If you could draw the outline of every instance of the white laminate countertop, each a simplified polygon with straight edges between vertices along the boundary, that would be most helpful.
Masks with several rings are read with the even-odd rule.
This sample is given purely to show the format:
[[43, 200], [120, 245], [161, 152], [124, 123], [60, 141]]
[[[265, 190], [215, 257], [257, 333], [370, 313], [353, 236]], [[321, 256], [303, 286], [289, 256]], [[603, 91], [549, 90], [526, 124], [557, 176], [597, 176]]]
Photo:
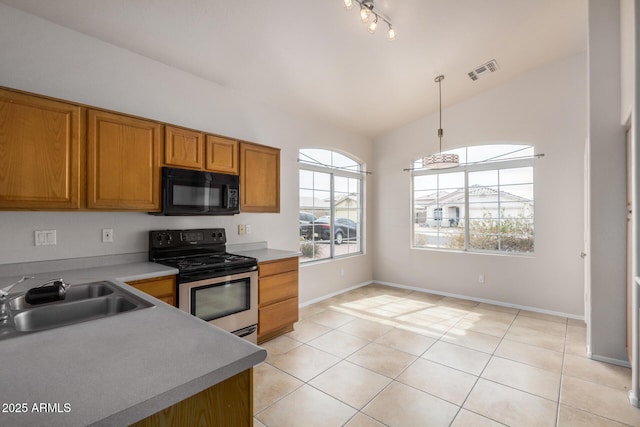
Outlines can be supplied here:
[[[45, 425], [50, 426], [118, 426], [131, 424], [264, 361], [266, 357], [265, 350], [130, 287], [126, 287], [129, 292], [154, 303], [153, 307], [4, 340], [0, 340], [0, 425], [23, 426]], [[143, 262], [95, 268], [42, 273], [14, 288], [12, 292], [28, 289], [45, 280], [61, 277], [71, 285], [93, 281], [110, 280], [125, 286], [122, 282], [163, 276], [178, 273], [174, 269], [148, 262]], [[13, 277], [1, 277], [0, 288], [10, 284]]]

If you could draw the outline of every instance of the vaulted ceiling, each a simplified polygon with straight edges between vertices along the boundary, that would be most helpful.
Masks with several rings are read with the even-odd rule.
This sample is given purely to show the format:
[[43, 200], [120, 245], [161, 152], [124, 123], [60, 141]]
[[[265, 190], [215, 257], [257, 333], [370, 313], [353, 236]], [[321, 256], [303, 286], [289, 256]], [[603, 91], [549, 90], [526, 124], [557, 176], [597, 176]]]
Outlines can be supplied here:
[[[447, 106], [478, 94], [530, 70], [586, 49], [586, 3], [582, 0], [375, 0], [375, 7], [391, 20], [399, 36], [392, 42], [386, 39], [386, 25], [380, 25], [374, 35], [360, 22], [357, 3], [351, 11], [346, 11], [341, 0], [1, 0], [8, 5], [77, 31], [185, 71], [283, 109], [324, 121], [356, 133], [372, 137], [436, 111], [438, 102], [436, 76], [443, 73], [443, 106]], [[500, 69], [473, 82], [466, 73], [494, 58]]]

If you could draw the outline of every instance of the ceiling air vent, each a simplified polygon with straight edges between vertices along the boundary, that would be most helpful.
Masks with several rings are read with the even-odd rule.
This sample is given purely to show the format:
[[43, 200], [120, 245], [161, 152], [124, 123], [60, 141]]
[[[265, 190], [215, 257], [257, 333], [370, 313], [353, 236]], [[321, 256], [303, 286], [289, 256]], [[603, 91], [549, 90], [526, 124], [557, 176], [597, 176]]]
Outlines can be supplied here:
[[499, 68], [496, 60], [492, 60], [482, 65], [477, 67], [472, 71], [467, 74], [471, 80], [475, 81], [484, 75], [490, 73], [496, 72]]

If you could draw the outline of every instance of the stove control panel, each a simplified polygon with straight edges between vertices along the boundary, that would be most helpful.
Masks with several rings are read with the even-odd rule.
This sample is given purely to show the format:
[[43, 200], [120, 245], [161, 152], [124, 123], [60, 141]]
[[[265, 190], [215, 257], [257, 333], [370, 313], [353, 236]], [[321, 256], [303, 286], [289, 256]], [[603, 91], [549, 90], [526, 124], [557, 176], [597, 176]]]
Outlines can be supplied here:
[[150, 249], [157, 248], [178, 248], [185, 247], [217, 244], [222, 245], [226, 244], [226, 233], [224, 228], [212, 228], [208, 229], [167, 230], [153, 230], [149, 232], [149, 245]]

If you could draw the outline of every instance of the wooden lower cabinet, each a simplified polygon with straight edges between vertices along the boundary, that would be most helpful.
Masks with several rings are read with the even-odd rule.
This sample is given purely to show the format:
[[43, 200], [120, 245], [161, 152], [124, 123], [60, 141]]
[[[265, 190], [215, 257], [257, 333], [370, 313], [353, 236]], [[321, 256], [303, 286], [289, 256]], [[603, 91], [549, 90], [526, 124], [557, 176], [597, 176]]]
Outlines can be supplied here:
[[229, 426], [248, 427], [253, 425], [253, 369], [251, 368], [163, 410], [131, 425], [137, 427], [168, 426]]
[[259, 263], [259, 309], [258, 332], [258, 344], [267, 341], [292, 330], [294, 323], [298, 321], [299, 312], [298, 307], [298, 256], [284, 259]]
[[127, 284], [158, 299], [159, 299], [171, 305], [176, 306], [176, 278], [173, 276], [165, 276], [161, 277], [127, 282]]

